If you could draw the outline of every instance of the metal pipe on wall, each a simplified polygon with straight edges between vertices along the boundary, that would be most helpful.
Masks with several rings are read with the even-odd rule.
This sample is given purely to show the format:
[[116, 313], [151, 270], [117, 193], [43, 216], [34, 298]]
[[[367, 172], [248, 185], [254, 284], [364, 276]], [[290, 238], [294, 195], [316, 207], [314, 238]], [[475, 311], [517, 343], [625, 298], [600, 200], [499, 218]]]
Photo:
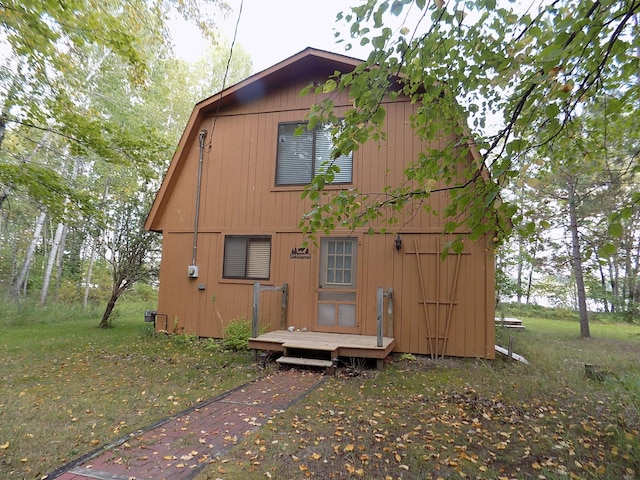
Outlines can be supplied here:
[[202, 175], [203, 157], [205, 145], [205, 141], [207, 134], [207, 130], [204, 129], [199, 132], [199, 159], [197, 181], [194, 226], [193, 248], [191, 265], [196, 265], [197, 249], [197, 243], [199, 216]]

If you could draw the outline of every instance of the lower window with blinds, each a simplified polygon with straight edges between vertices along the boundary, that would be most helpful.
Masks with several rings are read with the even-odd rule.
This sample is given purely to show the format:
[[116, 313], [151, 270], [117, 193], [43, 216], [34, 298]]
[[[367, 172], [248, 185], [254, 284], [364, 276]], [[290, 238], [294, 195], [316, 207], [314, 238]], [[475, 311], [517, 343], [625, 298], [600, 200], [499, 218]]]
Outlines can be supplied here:
[[271, 236], [226, 236], [225, 239], [223, 269], [223, 278], [232, 279], [242, 279], [265, 280], [270, 278]]

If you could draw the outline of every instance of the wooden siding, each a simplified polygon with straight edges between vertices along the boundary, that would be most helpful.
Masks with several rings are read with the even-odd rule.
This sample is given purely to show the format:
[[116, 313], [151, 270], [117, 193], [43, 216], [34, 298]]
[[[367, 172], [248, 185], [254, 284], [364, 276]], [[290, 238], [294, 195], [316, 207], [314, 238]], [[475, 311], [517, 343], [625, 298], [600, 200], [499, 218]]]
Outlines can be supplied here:
[[[251, 319], [253, 282], [222, 279], [222, 266], [225, 235], [271, 235], [271, 279], [260, 283], [277, 286], [285, 282], [289, 284], [288, 325], [313, 330], [316, 318], [319, 268], [318, 252], [312, 247], [310, 259], [292, 259], [289, 252], [302, 244], [303, 238], [295, 227], [311, 204], [301, 199], [302, 187], [274, 187], [278, 123], [303, 120], [311, 104], [324, 97], [298, 95], [310, 81], [319, 81], [323, 78], [296, 75], [278, 89], [269, 91], [247, 103], [237, 101], [214, 116], [196, 117], [185, 137], [184, 150], [177, 154], [148, 227], [163, 232], [163, 245], [158, 312], [167, 315], [169, 329], [202, 336], [221, 337], [224, 328], [231, 320], [242, 317]], [[357, 316], [359, 334], [376, 335], [376, 288], [393, 289], [395, 351], [423, 354], [438, 353], [446, 340], [446, 355], [494, 358], [493, 254], [484, 241], [467, 243], [456, 272], [457, 255], [440, 260], [438, 250], [449, 238], [442, 235], [444, 217], [428, 214], [417, 204], [398, 218], [404, 248], [397, 253], [393, 234], [354, 232], [334, 232], [335, 236], [355, 235], [358, 239]], [[413, 136], [408, 121], [417, 108], [406, 100], [385, 104], [387, 139], [379, 145], [371, 141], [353, 153], [353, 184], [362, 192], [380, 192], [385, 185], [402, 183], [404, 169], [416, 159], [423, 146]], [[191, 263], [199, 152], [197, 131], [207, 130], [203, 160], [201, 200], [196, 264], [200, 267], [198, 279], [187, 278], [187, 268]], [[279, 329], [280, 293], [262, 292], [260, 305], [261, 325], [264, 330]], [[445, 193], [433, 194], [429, 203], [441, 212], [449, 198]], [[351, 105], [346, 94], [333, 94], [338, 113]], [[418, 256], [426, 292], [428, 323], [425, 317], [419, 278]]]

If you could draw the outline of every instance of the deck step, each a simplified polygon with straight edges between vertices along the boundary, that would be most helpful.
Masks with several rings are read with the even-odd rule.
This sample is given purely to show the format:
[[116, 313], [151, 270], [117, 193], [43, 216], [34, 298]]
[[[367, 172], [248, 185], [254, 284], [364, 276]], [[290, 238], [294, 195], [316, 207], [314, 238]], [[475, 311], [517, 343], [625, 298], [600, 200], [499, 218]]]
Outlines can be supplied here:
[[292, 357], [286, 356], [282, 356], [275, 360], [277, 363], [282, 364], [294, 365], [303, 366], [309, 366], [325, 368], [329, 368], [333, 366], [333, 362], [329, 360], [306, 358]]
[[339, 350], [339, 345], [331, 343], [325, 342], [315, 342], [311, 341], [307, 342], [301, 341], [287, 341], [281, 345], [286, 349], [308, 350], [327, 351], [333, 352]]

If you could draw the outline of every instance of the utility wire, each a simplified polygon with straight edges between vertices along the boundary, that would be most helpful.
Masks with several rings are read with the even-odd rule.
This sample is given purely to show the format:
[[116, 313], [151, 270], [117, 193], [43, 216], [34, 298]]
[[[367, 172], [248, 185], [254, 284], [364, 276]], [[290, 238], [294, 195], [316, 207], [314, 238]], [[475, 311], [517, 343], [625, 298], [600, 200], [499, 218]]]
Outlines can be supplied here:
[[[229, 54], [226, 65], [221, 88], [220, 93], [221, 96], [226, 87], [226, 83], [228, 75], [230, 70], [230, 66], [232, 59], [234, 47], [236, 43], [239, 26], [242, 15], [243, 7], [244, 0], [241, 0], [237, 18], [234, 30], [234, 34], [232, 40], [229, 51]], [[216, 111], [214, 115], [211, 129], [211, 133], [209, 137], [209, 141], [207, 147], [210, 148], [212, 141], [217, 119], [221, 106], [220, 98], [217, 104]]]

